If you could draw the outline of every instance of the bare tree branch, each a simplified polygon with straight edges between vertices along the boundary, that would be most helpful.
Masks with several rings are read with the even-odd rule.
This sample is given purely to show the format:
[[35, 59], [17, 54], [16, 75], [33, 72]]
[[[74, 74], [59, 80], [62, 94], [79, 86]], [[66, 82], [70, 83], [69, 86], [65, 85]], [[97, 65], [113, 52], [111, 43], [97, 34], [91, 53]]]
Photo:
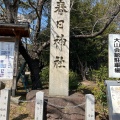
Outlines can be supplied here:
[[43, 49], [47, 48], [50, 44], [50, 40], [48, 40], [48, 41], [43, 43], [40, 47], [37, 52], [38, 56], [42, 51]]
[[32, 0], [28, 0], [28, 1], [31, 6], [35, 11], [38, 18], [40, 18], [37, 8], [38, 7], [35, 7], [31, 1]]
[[15, 6], [19, 4], [20, 0], [14, 0], [13, 6]]
[[74, 35], [70, 37], [72, 38], [91, 38], [99, 35], [103, 33], [108, 27], [111, 23], [112, 21], [113, 23], [113, 21], [118, 14], [119, 14], [120, 10], [120, 6], [119, 4], [116, 8], [116, 10], [111, 16], [105, 24], [101, 30], [100, 28], [100, 31], [93, 33], [92, 33], [88, 35], [89, 34], [84, 35], [86, 34], [82, 35]]
[[[35, 9], [38, 19], [37, 18], [36, 31], [35, 29], [36, 33], [35, 31], [36, 34], [34, 36], [34, 41], [38, 40], [35, 38], [38, 38], [40, 32], [41, 24], [42, 14], [43, 6], [46, 0], [38, 0], [38, 3], [36, 9], [33, 5], [34, 10]], [[29, 0], [30, 6], [32, 4], [30, 0]]]

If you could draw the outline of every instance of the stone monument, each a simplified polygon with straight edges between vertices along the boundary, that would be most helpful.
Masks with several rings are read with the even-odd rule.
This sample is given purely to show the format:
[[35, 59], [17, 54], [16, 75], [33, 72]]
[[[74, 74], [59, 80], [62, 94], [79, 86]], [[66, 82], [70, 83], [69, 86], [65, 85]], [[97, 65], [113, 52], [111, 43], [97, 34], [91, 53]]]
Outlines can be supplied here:
[[86, 98], [85, 112], [85, 120], [95, 120], [95, 99], [93, 95], [91, 94], [86, 94], [85, 98]]
[[6, 89], [2, 89], [4, 90], [1, 90], [0, 103], [0, 120], [9, 120], [10, 104], [10, 90]]
[[109, 120], [119, 120], [120, 118], [120, 81], [118, 80], [119, 81], [111, 80], [105, 80], [105, 84], [107, 89], [106, 88], [107, 92], [107, 96], [108, 108], [109, 116]]
[[42, 91], [38, 92], [37, 91], [36, 96], [35, 109], [35, 120], [43, 120], [43, 115], [44, 101], [44, 92], [40, 92]]
[[61, 96], [68, 96], [69, 92], [69, 28], [70, 18], [69, 20], [70, 14], [70, 0], [52, 0], [51, 7], [51, 31], [50, 48], [50, 64], [49, 81], [49, 93], [50, 95]]

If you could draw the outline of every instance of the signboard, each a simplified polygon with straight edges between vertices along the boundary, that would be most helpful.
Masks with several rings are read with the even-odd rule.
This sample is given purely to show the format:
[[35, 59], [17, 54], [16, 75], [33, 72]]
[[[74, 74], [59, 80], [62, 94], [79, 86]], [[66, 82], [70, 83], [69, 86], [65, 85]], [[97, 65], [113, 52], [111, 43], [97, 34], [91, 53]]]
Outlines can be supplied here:
[[51, 30], [50, 47], [50, 64], [49, 87], [49, 94], [51, 95], [55, 95], [68, 96], [69, 92], [69, 32], [70, 14], [70, 0], [52, 0], [51, 7]]
[[14, 47], [15, 43], [13, 42], [0, 42], [0, 80], [4, 80], [3, 79], [7, 80], [11, 79], [12, 81], [13, 77], [13, 68], [14, 54]]
[[109, 34], [109, 77], [116, 78], [120, 78], [120, 34]]
[[108, 102], [109, 114], [109, 120], [119, 120], [120, 118], [120, 82], [118, 81], [106, 80], [105, 82], [107, 86], [107, 98]]

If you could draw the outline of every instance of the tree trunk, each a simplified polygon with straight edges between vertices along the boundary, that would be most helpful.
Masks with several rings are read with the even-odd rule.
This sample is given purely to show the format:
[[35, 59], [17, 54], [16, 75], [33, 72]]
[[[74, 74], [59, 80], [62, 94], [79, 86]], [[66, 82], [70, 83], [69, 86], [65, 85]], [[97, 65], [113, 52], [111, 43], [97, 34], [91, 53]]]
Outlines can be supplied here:
[[82, 63], [79, 68], [80, 68], [81, 73], [82, 77], [83, 80], [87, 80], [86, 77], [86, 67], [82, 66], [84, 65]]
[[28, 66], [30, 66], [32, 70], [31, 71], [31, 77], [32, 83], [32, 87], [33, 91], [35, 89], [42, 89], [42, 86], [39, 73], [40, 73], [41, 70], [39, 66], [39, 60], [37, 59], [31, 61], [32, 63]]
[[17, 14], [19, 5], [19, 1], [21, 0], [17, 0], [13, 3], [12, 3], [8, 0], [3, 0], [5, 4], [6, 10], [6, 15], [7, 19], [6, 22], [11, 23], [16, 23], [17, 21]]
[[21, 55], [22, 53], [22, 55], [27, 63], [29, 68], [31, 72], [32, 87], [32, 89], [39, 89], [37, 88], [42, 89], [42, 83], [41, 83], [39, 74], [41, 70], [43, 67], [43, 65], [42, 64], [38, 64], [40, 63], [39, 59], [32, 59], [29, 55], [25, 48], [24, 47], [20, 41], [19, 51]]
[[[32, 88], [33, 89], [42, 88], [42, 84], [41, 83], [39, 74], [41, 69], [43, 68], [43, 65], [39, 64], [40, 62], [38, 55], [36, 58], [34, 58], [28, 54], [28, 53], [20, 41], [19, 50], [19, 51], [24, 58], [27, 63], [29, 67], [31, 72]], [[17, 23], [17, 16], [19, 4], [20, 0], [16, 0], [12, 1], [8, 0], [3, 0], [5, 4], [6, 12], [6, 18], [7, 16], [6, 22], [9, 23]], [[41, 6], [41, 10], [40, 13], [41, 11], [40, 17], [42, 13], [42, 8]], [[34, 56], [35, 54], [35, 50], [32, 55]]]
[[85, 62], [85, 67], [83, 64], [80, 60], [78, 54], [77, 56], [78, 60], [79, 70], [81, 73], [82, 78], [83, 80], [87, 80], [86, 77], [87, 64], [87, 62]]

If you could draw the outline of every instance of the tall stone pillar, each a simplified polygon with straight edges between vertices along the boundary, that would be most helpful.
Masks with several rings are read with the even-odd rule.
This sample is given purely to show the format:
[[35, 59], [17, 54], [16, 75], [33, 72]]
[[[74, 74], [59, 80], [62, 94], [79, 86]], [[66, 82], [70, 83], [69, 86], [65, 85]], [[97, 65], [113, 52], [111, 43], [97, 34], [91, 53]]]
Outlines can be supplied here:
[[50, 95], [61, 96], [68, 96], [69, 94], [69, 32], [70, 14], [70, 0], [52, 0], [51, 7], [51, 31], [50, 48], [50, 64], [49, 81], [49, 93]]

